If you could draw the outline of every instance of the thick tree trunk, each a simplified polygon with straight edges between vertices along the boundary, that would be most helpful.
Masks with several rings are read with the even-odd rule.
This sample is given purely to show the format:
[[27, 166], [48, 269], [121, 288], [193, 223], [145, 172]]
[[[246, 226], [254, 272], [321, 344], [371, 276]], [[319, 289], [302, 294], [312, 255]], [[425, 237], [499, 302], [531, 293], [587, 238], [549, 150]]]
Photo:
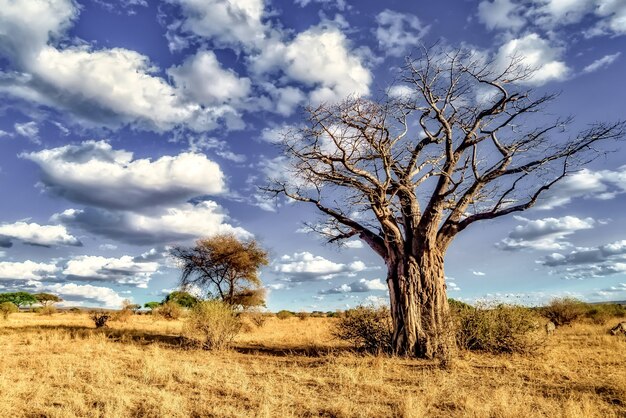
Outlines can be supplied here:
[[454, 347], [452, 330], [450, 326], [449, 311], [445, 284], [443, 264], [443, 254], [435, 250], [429, 250], [400, 259], [388, 260], [388, 284], [390, 291], [391, 311], [394, 328], [392, 346], [395, 354], [430, 359], [436, 358], [445, 360], [449, 358]]

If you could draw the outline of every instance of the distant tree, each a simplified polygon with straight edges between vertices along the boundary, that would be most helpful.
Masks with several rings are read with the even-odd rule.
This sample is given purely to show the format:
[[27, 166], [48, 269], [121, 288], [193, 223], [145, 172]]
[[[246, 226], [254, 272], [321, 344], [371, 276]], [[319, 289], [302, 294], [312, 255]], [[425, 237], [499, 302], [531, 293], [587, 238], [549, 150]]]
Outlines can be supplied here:
[[169, 302], [178, 304], [179, 306], [187, 308], [191, 308], [196, 305], [199, 301], [199, 299], [188, 292], [184, 291], [173, 291], [165, 297], [162, 303], [164, 304]]
[[25, 292], [14, 292], [12, 293], [6, 293], [0, 294], [0, 302], [11, 302], [19, 308], [23, 306], [30, 306], [39, 302], [35, 297], [35, 296], [29, 293]]
[[46, 306], [50, 306], [55, 304], [56, 303], [63, 301], [63, 299], [58, 296], [54, 294], [46, 293], [39, 293], [34, 295], [34, 296], [41, 305]]
[[152, 311], [156, 308], [162, 304], [160, 302], [152, 301], [144, 304], [144, 308], [150, 309]]
[[449, 312], [443, 263], [447, 250], [458, 235], [475, 224], [529, 209], [552, 187], [601, 153], [600, 143], [622, 139], [626, 132], [625, 122], [590, 124], [587, 129], [571, 136], [564, 132], [571, 118], [551, 118], [546, 106], [556, 95], [541, 95], [526, 87], [534, 72], [518, 57], [512, 57], [505, 67], [470, 49], [435, 47], [416, 57], [408, 57], [402, 76], [403, 94], [390, 94], [377, 98], [350, 97], [339, 103], [325, 103], [307, 110], [307, 119], [284, 134], [281, 144], [287, 173], [276, 173], [265, 190], [274, 196], [281, 196], [312, 206], [323, 216], [325, 221], [308, 225], [332, 242], [359, 237], [385, 262], [393, 327], [393, 351], [396, 355], [448, 359], [455, 344], [449, 325]]
[[220, 299], [232, 306], [246, 307], [263, 305], [265, 296], [258, 273], [260, 267], [268, 264], [267, 252], [263, 250], [254, 239], [240, 240], [232, 234], [222, 234], [197, 241], [195, 246], [190, 248], [177, 247], [172, 250], [171, 254], [179, 263], [182, 270], [181, 283], [182, 288], [193, 285], [205, 289], [211, 297]]
[[129, 299], [125, 299], [122, 303], [122, 310], [126, 310], [131, 311], [134, 313], [141, 308], [141, 305], [132, 303]]

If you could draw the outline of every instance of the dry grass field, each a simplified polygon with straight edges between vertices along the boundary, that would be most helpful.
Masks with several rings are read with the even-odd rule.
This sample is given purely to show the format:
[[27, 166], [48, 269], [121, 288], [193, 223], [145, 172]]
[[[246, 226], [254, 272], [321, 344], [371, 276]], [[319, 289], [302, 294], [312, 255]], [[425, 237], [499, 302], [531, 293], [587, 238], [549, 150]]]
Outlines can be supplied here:
[[135, 316], [125, 323], [112, 322], [107, 330], [96, 330], [86, 314], [58, 313], [48, 317], [29, 313], [19, 313], [0, 323], [0, 416], [5, 417], [305, 417], [533, 417], [593, 418], [626, 417], [626, 338], [607, 335], [606, 330], [612, 323], [602, 326], [582, 324], [559, 328], [542, 352], [535, 356], [508, 355], [500, 356], [462, 352], [447, 370], [427, 361], [354, 355], [330, 336], [333, 318], [286, 319], [271, 318], [260, 328], [251, 327], [236, 340], [235, 348], [226, 352], [210, 352], [182, 347], [178, 337], [183, 322], [156, 320], [147, 315]]

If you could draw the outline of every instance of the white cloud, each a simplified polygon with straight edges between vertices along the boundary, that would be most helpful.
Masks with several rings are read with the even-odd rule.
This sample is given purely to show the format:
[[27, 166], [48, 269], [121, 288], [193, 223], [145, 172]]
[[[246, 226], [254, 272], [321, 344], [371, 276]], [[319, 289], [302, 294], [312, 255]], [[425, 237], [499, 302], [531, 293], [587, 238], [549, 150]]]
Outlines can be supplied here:
[[594, 72], [607, 67], [611, 65], [622, 53], [618, 52], [614, 54], [607, 55], [593, 62], [584, 68], [583, 71], [585, 73], [589, 73]]
[[537, 33], [532, 33], [523, 37], [510, 40], [499, 48], [496, 58], [496, 65], [503, 68], [510, 64], [512, 59], [519, 59], [522, 65], [533, 71], [532, 75], [523, 81], [525, 84], [534, 85], [542, 85], [548, 82], [563, 80], [569, 75], [570, 71], [565, 62], [560, 60], [563, 52], [562, 48], [552, 46], [549, 41], [542, 38]]
[[23, 262], [0, 262], [0, 280], [27, 280], [40, 281], [54, 276], [59, 269], [55, 264], [49, 263], [39, 263], [28, 260]]
[[356, 273], [367, 269], [366, 265], [361, 261], [355, 261], [349, 264], [339, 263], [335, 263], [320, 256], [316, 256], [308, 252], [298, 252], [291, 255], [284, 255], [274, 263], [274, 271], [284, 276], [286, 280], [294, 282], [299, 282], [315, 280], [328, 280], [338, 275], [342, 274], [352, 276]]
[[172, 78], [176, 87], [181, 94], [195, 102], [205, 105], [239, 104], [250, 94], [251, 82], [249, 78], [240, 78], [234, 71], [223, 69], [214, 52], [202, 50], [187, 58], [181, 65], [170, 68], [167, 72]]
[[155, 262], [136, 262], [133, 257], [126, 255], [119, 258], [107, 258], [99, 256], [80, 256], [70, 259], [62, 273], [66, 275], [69, 280], [89, 280], [113, 282], [120, 284], [134, 285], [140, 288], [146, 288], [151, 276], [159, 269], [159, 264]]
[[596, 6], [595, 11], [596, 15], [602, 18], [591, 34], [606, 34], [606, 33], [618, 35], [622, 35], [626, 34], [626, 3], [622, 0], [596, 0]]
[[211, 39], [216, 46], [236, 48], [241, 46], [252, 47], [263, 41], [265, 29], [262, 19], [264, 12], [264, 0], [171, 0], [180, 5], [184, 18], [180, 25], [181, 30], [201, 37]]
[[15, 123], [14, 128], [15, 132], [19, 135], [28, 138], [32, 142], [37, 144], [41, 144], [39, 137], [39, 129], [36, 122], [32, 121], [24, 123]]
[[77, 145], [69, 145], [22, 155], [38, 164], [42, 170], [42, 180], [48, 190], [72, 201], [108, 208], [127, 209], [134, 209], [176, 202], [200, 195], [221, 193], [225, 191], [224, 176], [218, 164], [207, 159], [204, 155], [192, 153], [183, 153], [176, 156], [163, 156], [156, 160], [144, 159], [133, 159], [133, 153], [122, 150], [114, 150], [111, 145], [103, 141], [87, 141]]
[[121, 296], [112, 289], [106, 287], [94, 286], [89, 284], [81, 285], [73, 283], [55, 283], [57, 284], [46, 285], [43, 289], [58, 294], [64, 301], [64, 305], [70, 305], [74, 302], [81, 306], [83, 302], [94, 303], [102, 307], [111, 308], [120, 308], [123, 300], [127, 298]]
[[148, 213], [138, 213], [123, 211], [110, 211], [96, 208], [74, 209], [69, 209], [52, 217], [54, 221], [81, 228], [89, 232], [122, 242], [141, 245], [165, 244], [196, 239], [202, 237], [223, 233], [232, 233], [245, 239], [252, 235], [244, 229], [227, 224], [229, 217], [217, 203], [210, 201], [204, 201], [194, 205], [189, 203], [172, 206], [159, 207]]
[[554, 253], [542, 258], [539, 263], [545, 266], [556, 268], [553, 274], [560, 274], [569, 279], [582, 279], [607, 276], [626, 272], [626, 240], [622, 240], [611, 243], [595, 247], [579, 247], [566, 254], [558, 253]]
[[373, 279], [371, 280], [363, 279], [358, 280], [349, 284], [344, 284], [338, 287], [333, 288], [326, 290], [319, 291], [318, 293], [323, 295], [326, 294], [357, 293], [360, 293], [372, 291], [383, 291], [387, 290], [387, 286], [379, 279]]
[[40, 225], [36, 223], [29, 223], [20, 221], [12, 224], [0, 224], [0, 238], [13, 239], [19, 240], [27, 244], [43, 246], [48, 247], [58, 245], [81, 246], [81, 242], [75, 237], [68, 233], [67, 229], [61, 225]]
[[409, 14], [401, 13], [385, 9], [376, 16], [376, 21], [378, 25], [376, 32], [376, 36], [380, 50], [384, 51], [387, 55], [399, 57], [410, 51], [410, 49], [420, 45], [421, 40], [430, 29], [430, 25], [424, 25], [417, 16]]
[[364, 246], [363, 242], [359, 239], [354, 239], [356, 240], [351, 240], [342, 242], [342, 246], [347, 247], [345, 248], [356, 249], [363, 248]]
[[516, 215], [515, 220], [525, 223], [515, 227], [508, 237], [502, 240], [497, 246], [502, 249], [507, 250], [532, 249], [539, 250], [562, 250], [572, 245], [564, 240], [565, 238], [579, 230], [592, 229], [595, 224], [595, 220], [591, 218], [585, 218], [583, 219], [572, 216], [566, 216], [559, 218], [552, 217], [541, 219], [532, 220]]
[[526, 22], [523, 16], [521, 15], [522, 9], [520, 5], [510, 0], [496, 0], [492, 1], [484, 0], [478, 4], [478, 19], [489, 29], [508, 29], [517, 30], [522, 28]]
[[485, 276], [486, 274], [484, 272], [478, 271], [472, 271], [472, 274], [475, 276]]

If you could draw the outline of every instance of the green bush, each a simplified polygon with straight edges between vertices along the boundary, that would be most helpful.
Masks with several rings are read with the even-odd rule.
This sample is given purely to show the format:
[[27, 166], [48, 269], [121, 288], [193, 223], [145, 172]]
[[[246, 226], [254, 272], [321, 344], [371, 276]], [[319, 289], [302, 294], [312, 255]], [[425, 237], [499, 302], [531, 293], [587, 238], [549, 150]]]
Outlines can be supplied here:
[[566, 297], [564, 298], [555, 298], [547, 305], [543, 307], [540, 311], [543, 316], [553, 322], [557, 326], [561, 326], [570, 324], [583, 316], [588, 311], [589, 307], [587, 304], [574, 298]]
[[338, 317], [333, 334], [337, 338], [350, 342], [356, 349], [375, 354], [386, 353], [391, 353], [392, 349], [392, 321], [388, 307], [359, 306], [359, 307], [345, 311], [342, 315]]
[[542, 330], [540, 317], [533, 311], [524, 307], [500, 304], [494, 307], [482, 306], [451, 310], [456, 328], [456, 339], [458, 347], [462, 349], [483, 351], [497, 354], [502, 353], [531, 353], [542, 347], [545, 342], [545, 336]]
[[14, 303], [6, 301], [8, 302], [1, 302], [0, 305], [0, 317], [5, 320], [8, 319], [8, 318], [10, 314], [15, 313], [19, 311], [18, 307], [14, 304]]
[[278, 312], [277, 312], [276, 316], [278, 317], [276, 318], [283, 320], [293, 317], [295, 315], [291, 312], [286, 310], [282, 310]]
[[152, 314], [167, 320], [175, 320], [181, 318], [183, 314], [183, 308], [179, 304], [175, 302], [170, 301], [165, 303], [152, 310]]
[[614, 318], [621, 318], [626, 317], [626, 307], [618, 304], [600, 304], [596, 305], [590, 305], [584, 315], [584, 317], [590, 320], [594, 323], [599, 325], [603, 325], [610, 320]]
[[191, 310], [183, 329], [183, 333], [186, 338], [201, 346], [204, 349], [212, 350], [213, 349], [219, 350], [228, 348], [241, 329], [241, 322], [236, 313], [231, 306], [221, 301], [215, 300], [198, 302]]

